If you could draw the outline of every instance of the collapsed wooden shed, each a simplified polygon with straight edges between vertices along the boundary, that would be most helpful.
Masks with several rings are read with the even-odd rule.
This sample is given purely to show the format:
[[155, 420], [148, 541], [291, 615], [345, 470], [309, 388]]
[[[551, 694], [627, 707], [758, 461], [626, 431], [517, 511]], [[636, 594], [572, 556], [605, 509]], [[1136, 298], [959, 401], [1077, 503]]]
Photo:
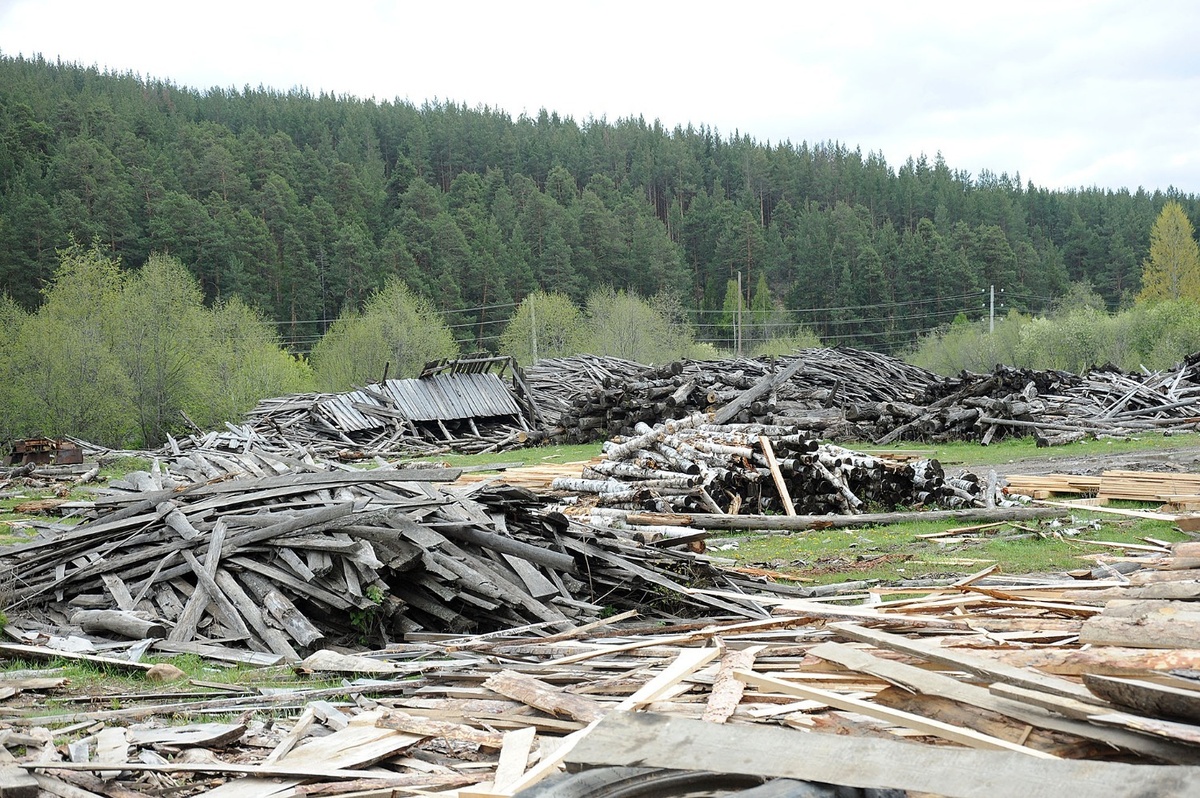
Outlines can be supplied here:
[[432, 451], [449, 448], [470, 453], [511, 444], [540, 425], [539, 413], [516, 362], [510, 357], [477, 356], [429, 363], [416, 379], [385, 379], [348, 392], [300, 394], [262, 400], [246, 419], [258, 435], [278, 439], [281, 444], [298, 444], [322, 451], [353, 449], [368, 454], [405, 450]]

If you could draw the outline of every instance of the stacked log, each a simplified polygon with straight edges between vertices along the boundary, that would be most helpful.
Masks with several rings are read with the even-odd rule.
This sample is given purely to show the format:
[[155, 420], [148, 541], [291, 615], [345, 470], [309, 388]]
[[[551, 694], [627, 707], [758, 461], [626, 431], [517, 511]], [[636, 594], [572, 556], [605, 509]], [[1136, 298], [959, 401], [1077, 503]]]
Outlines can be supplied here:
[[770, 360], [682, 361], [646, 370], [624, 382], [611, 381], [574, 397], [569, 408], [560, 412], [549, 437], [559, 441], [583, 442], [632, 433], [638, 423], [653, 424], [720, 409], [766, 377], [795, 367], [791, 376], [740, 409], [729, 421], [799, 428], [810, 436], [832, 441], [870, 440], [880, 445], [901, 441], [940, 442], [963, 440], [985, 444], [1008, 437], [1035, 437], [1040, 445], [1057, 445], [1088, 437], [1125, 437], [1132, 434], [1195, 431], [1200, 418], [1200, 352], [1167, 372], [1127, 374], [1108, 366], [1080, 375], [1054, 370], [1035, 370], [998, 366], [989, 374], [963, 373], [949, 380], [883, 355], [847, 348], [801, 350], [795, 357]]
[[632, 379], [605, 382], [600, 388], [574, 397], [571, 406], [560, 413], [554, 439], [565, 442], [584, 442], [616, 435], [630, 435], [638, 423], [655, 424], [721, 408], [769, 376], [789, 371], [791, 376], [739, 410], [732, 422], [801, 427], [813, 436], [836, 440], [859, 439], [873, 431], [849, 420], [846, 408], [897, 403], [905, 406], [917, 400], [941, 379], [932, 373], [887, 356], [855, 349], [841, 347], [803, 350], [790, 357], [712, 361], [684, 360], [645, 370]]
[[577, 355], [568, 357], [540, 359], [524, 371], [525, 381], [536, 400], [547, 428], [559, 427], [563, 418], [577, 402], [585, 402], [592, 394], [623, 385], [638, 378], [648, 366], [621, 358], [589, 355]]
[[[1092, 370], [1082, 376], [1060, 371], [1036, 371], [999, 366], [989, 376], [964, 372], [956, 379], [932, 386], [918, 405], [906, 410], [907, 418], [873, 439], [879, 446], [903, 439], [931, 442], [970, 440], [985, 444], [1007, 437], [1035, 437], [1039, 445], [1052, 446], [1087, 438], [1123, 437], [1144, 433], [1194, 432], [1200, 417], [1200, 353], [1179, 364], [1174, 370], [1134, 375], [1109, 367]], [[878, 424], [883, 418], [870, 418]]]
[[602, 460], [584, 470], [582, 479], [555, 479], [552, 488], [589, 495], [592, 506], [671, 513], [768, 514], [856, 514], [871, 509], [892, 509], [899, 506], [956, 508], [988, 505], [986, 486], [974, 475], [949, 476], [937, 460], [900, 461], [857, 452], [811, 438], [798, 428], [756, 424], [710, 424], [705, 413], [655, 426], [637, 424], [632, 437], [612, 439], [604, 444]]

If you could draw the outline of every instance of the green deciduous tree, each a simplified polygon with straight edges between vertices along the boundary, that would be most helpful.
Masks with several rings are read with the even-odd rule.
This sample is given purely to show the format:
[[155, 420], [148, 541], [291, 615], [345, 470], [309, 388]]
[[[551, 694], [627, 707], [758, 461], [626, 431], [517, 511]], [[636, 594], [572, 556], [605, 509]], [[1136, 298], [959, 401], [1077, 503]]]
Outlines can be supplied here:
[[153, 255], [142, 268], [130, 274], [124, 282], [118, 303], [113, 309], [119, 322], [114, 321], [111, 347], [127, 379], [142, 446], [156, 447], [167, 441], [167, 436], [186, 429], [183, 415], [195, 401], [204, 378], [198, 356], [209, 333], [210, 317], [203, 304], [203, 297], [196, 281], [178, 260], [164, 255]]
[[696, 354], [697, 348], [690, 329], [683, 320], [677, 303], [661, 295], [648, 300], [627, 292], [608, 289], [598, 289], [589, 296], [586, 308], [586, 324], [579, 350], [599, 355], [613, 356], [648, 364], [663, 363]]
[[0, 294], [0, 441], [6, 441], [18, 437], [21, 422], [20, 411], [20, 391], [14, 371], [14, 358], [22, 329], [28, 318], [28, 314], [11, 298], [5, 294]]
[[190, 405], [189, 416], [203, 429], [219, 428], [223, 422], [239, 418], [263, 398], [311, 390], [314, 377], [308, 365], [282, 348], [278, 332], [269, 321], [239, 298], [233, 297], [218, 304], [211, 312], [211, 323], [207, 325], [207, 338], [198, 362], [203, 379]]
[[579, 352], [578, 346], [582, 343], [583, 317], [580, 311], [566, 294], [537, 291], [526, 297], [519, 306], [501, 336], [500, 351], [514, 357], [522, 364], [529, 364], [539, 359], [565, 357]]
[[1150, 253], [1143, 263], [1142, 288], [1139, 299], [1146, 301], [1159, 301], [1169, 299], [1182, 299], [1200, 303], [1200, 251], [1194, 238], [1194, 228], [1179, 202], [1171, 201], [1166, 203], [1151, 230]]
[[120, 303], [123, 278], [118, 262], [97, 249], [75, 245], [61, 253], [61, 262], [40, 309], [22, 325], [13, 349], [13, 377], [20, 389], [21, 428], [26, 435], [72, 435], [110, 446], [126, 446], [137, 424], [130, 400], [129, 381], [112, 349], [113, 332], [120, 322], [111, 312]]
[[448, 326], [429, 301], [414, 294], [404, 283], [394, 280], [369, 298], [362, 312], [345, 311], [312, 351], [311, 362], [318, 386], [324, 390], [340, 391], [382, 379], [386, 366], [390, 377], [414, 377], [426, 362], [456, 355], [459, 349]]

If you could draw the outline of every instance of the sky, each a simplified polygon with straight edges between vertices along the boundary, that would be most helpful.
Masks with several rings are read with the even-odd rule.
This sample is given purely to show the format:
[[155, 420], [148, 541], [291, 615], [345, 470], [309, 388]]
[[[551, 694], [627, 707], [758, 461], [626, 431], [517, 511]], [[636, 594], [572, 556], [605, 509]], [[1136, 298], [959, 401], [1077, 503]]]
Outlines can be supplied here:
[[259, 87], [412, 102], [450, 101], [534, 116], [543, 108], [580, 122], [638, 116], [665, 126], [708, 125], [724, 137], [736, 132], [766, 143], [834, 142], [882, 155], [894, 169], [911, 157], [942, 155], [948, 166], [976, 177], [986, 170], [1047, 188], [1168, 189], [1200, 195], [1200, 3], [1176, 0], [1147, 3], [1053, 0], [988, 3], [903, 0], [832, 3], [587, 0], [459, 2], [208, 0], [202, 4], [121, 0], [0, 0], [0, 54], [34, 55], [167, 81], [193, 89]]

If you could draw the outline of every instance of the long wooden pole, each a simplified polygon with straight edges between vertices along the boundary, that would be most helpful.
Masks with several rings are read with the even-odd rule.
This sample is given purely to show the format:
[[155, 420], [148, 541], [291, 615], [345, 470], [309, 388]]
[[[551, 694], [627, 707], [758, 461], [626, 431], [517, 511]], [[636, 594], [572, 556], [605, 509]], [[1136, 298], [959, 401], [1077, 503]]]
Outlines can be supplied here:
[[1017, 507], [1013, 508], [982, 508], [955, 510], [873, 513], [853, 515], [798, 515], [794, 516], [756, 515], [676, 514], [630, 512], [624, 515], [625, 523], [634, 526], [654, 525], [673, 526], [689, 526], [700, 529], [719, 529], [766, 532], [834, 528], [845, 528], [925, 521], [982, 521], [1025, 520], [1065, 516], [1070, 510], [1050, 507]]

